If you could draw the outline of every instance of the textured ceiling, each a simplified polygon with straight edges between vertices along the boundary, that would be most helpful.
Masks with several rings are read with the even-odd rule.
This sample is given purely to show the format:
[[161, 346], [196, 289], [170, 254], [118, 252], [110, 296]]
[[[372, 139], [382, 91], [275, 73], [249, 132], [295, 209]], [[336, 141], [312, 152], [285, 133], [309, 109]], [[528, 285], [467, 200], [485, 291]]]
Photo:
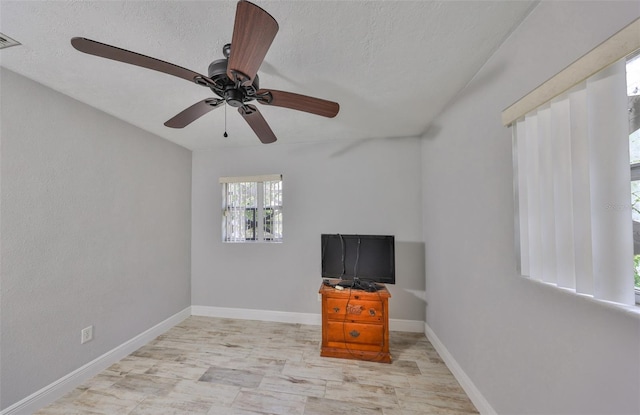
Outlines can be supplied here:
[[[261, 87], [305, 94], [338, 102], [342, 106], [338, 117], [330, 119], [282, 108], [257, 105], [281, 143], [351, 138], [409, 137], [422, 135], [433, 118], [470, 80], [491, 54], [528, 13], [533, 1], [255, 1], [278, 21], [280, 29], [259, 72]], [[75, 36], [88, 38], [167, 61], [204, 74], [210, 62], [222, 58], [222, 46], [231, 41], [236, 1], [11, 1], [1, 0], [0, 5], [0, 32], [20, 41], [23, 45], [0, 50], [0, 65], [146, 130], [191, 149], [231, 145], [262, 145], [234, 108], [226, 108], [228, 138], [224, 138], [225, 110], [223, 105], [181, 130], [166, 128], [164, 122], [195, 102], [214, 95], [210, 90], [169, 75], [81, 53], [72, 48], [69, 40]]]

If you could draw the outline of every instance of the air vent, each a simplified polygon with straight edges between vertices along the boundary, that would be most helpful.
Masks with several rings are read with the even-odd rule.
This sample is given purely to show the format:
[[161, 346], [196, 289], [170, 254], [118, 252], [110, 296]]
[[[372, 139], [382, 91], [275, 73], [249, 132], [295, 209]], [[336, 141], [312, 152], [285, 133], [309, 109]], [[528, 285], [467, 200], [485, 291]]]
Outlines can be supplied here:
[[0, 34], [0, 49], [8, 48], [8, 47], [20, 45], [21, 43], [1, 33]]

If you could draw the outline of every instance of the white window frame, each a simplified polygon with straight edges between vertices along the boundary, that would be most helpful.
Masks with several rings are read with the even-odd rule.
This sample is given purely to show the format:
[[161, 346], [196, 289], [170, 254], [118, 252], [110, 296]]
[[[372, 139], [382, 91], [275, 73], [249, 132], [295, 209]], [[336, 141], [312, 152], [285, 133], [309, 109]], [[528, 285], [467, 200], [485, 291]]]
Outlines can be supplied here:
[[[283, 212], [282, 199], [282, 174], [275, 175], [241, 176], [220, 177], [219, 181], [222, 189], [222, 215], [221, 219], [222, 231], [222, 241], [226, 243], [279, 243], [283, 241], [282, 226], [282, 216]], [[235, 215], [236, 228], [238, 217], [231, 212], [238, 211], [243, 218], [248, 210], [253, 211], [253, 238], [246, 238], [246, 228], [241, 226], [241, 232], [235, 232], [231, 230], [234, 224], [229, 222]], [[234, 207], [229, 200], [230, 187], [242, 184], [246, 187], [256, 189], [250, 194], [240, 194], [240, 205]], [[268, 208], [277, 213], [280, 219], [275, 224], [271, 222], [272, 230], [271, 236], [267, 236], [267, 232], [265, 232], [266, 220], [265, 210]], [[279, 204], [270, 203], [269, 206], [265, 206], [265, 190], [267, 186], [273, 192], [273, 196]], [[249, 207], [246, 203], [249, 198], [253, 198], [254, 202]], [[274, 224], [278, 229], [277, 235], [273, 230]]]

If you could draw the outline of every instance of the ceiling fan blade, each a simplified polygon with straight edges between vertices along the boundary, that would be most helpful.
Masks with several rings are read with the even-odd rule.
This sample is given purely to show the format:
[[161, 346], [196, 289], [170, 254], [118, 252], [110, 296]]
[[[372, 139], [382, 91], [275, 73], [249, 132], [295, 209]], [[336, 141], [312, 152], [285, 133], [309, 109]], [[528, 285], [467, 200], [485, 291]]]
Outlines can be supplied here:
[[223, 104], [225, 100], [212, 98], [208, 98], [193, 105], [187, 108], [163, 124], [166, 126], [172, 128], [183, 128], [185, 127], [197, 119]]
[[268, 105], [283, 107], [306, 112], [330, 118], [334, 117], [338, 114], [340, 107], [338, 103], [321, 99], [293, 93], [275, 90], [270, 90], [262, 89], [258, 91], [258, 96], [262, 95], [267, 97], [258, 99], [258, 102]]
[[231, 48], [228, 64], [227, 74], [230, 79], [238, 80], [244, 83], [253, 81], [279, 28], [278, 24], [272, 16], [261, 8], [247, 1], [240, 0], [237, 5]]
[[189, 81], [196, 82], [199, 80], [208, 78], [200, 74], [185, 68], [160, 60], [147, 56], [85, 38], [79, 37], [75, 37], [71, 39], [71, 43], [74, 48], [85, 53], [134, 65], [150, 69], [175, 76]]
[[262, 115], [254, 105], [246, 105], [243, 107], [239, 107], [238, 111], [253, 130], [263, 144], [267, 144], [275, 142], [277, 139], [270, 127]]

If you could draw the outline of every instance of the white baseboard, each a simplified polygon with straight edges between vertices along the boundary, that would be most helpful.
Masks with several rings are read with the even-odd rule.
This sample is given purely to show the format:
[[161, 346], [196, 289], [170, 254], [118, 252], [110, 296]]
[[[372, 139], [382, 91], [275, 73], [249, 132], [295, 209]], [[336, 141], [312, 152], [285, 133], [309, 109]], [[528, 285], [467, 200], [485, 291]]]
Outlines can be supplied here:
[[287, 312], [266, 310], [231, 308], [207, 306], [198, 306], [194, 305], [190, 308], [193, 316], [202, 316], [222, 318], [229, 318], [245, 320], [251, 320], [277, 322], [297, 324], [321, 325], [321, 314]]
[[18, 415], [31, 414], [63, 396], [84, 382], [133, 352], [191, 315], [191, 307], [188, 307], [156, 325], [72, 372], [68, 374], [1, 411], [0, 415]]
[[424, 331], [427, 337], [456, 379], [460, 384], [481, 415], [497, 415], [497, 413], [491, 406], [478, 389], [469, 377], [460, 366], [445, 346], [439, 339], [433, 330], [429, 327], [427, 323], [424, 323]]
[[[192, 308], [192, 315], [223, 318], [228, 318], [263, 321], [279, 322], [296, 324], [321, 325], [321, 314], [287, 312], [264, 310], [248, 309], [230, 308], [207, 306], [193, 306]], [[389, 324], [391, 331], [400, 331], [424, 333], [424, 322], [411, 320], [390, 319]]]
[[424, 333], [424, 321], [411, 320], [389, 319], [389, 331], [397, 331], [419, 333]]

